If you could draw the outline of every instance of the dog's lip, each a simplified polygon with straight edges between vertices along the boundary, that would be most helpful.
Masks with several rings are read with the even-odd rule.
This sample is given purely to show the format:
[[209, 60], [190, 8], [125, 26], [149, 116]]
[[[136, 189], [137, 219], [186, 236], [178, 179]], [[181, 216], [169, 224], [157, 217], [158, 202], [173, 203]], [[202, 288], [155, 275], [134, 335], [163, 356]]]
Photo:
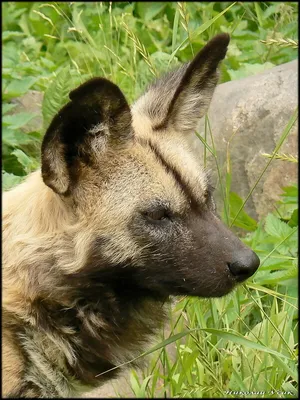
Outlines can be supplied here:
[[[203, 288], [204, 287], [200, 288], [195, 285], [194, 285], [189, 289], [187, 289], [185, 295], [188, 296], [195, 296], [203, 298], [214, 298], [214, 297], [218, 298], [226, 295], [236, 288], [239, 282], [229, 273], [226, 277], [221, 278], [211, 292], [212, 293], [204, 292], [203, 293]], [[218, 288], [218, 283], [223, 282], [226, 281], [226, 288], [222, 287], [222, 292], [220, 292], [220, 288]]]

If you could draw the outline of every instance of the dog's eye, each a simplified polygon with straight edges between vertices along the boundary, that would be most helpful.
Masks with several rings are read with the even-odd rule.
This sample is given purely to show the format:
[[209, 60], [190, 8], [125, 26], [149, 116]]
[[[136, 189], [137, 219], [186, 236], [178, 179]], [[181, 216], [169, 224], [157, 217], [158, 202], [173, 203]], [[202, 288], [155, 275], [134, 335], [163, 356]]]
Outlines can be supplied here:
[[165, 220], [170, 219], [170, 216], [169, 211], [163, 208], [156, 208], [158, 209], [150, 210], [149, 210], [143, 213], [146, 218], [151, 221], [154, 222], [164, 221]]

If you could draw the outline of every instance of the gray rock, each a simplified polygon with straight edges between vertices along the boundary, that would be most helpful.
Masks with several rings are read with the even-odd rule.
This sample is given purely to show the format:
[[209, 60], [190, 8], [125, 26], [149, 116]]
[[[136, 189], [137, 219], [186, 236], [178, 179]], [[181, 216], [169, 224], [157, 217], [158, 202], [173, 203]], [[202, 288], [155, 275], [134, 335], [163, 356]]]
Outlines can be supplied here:
[[[231, 190], [235, 192], [241, 197], [245, 199], [268, 161], [261, 153], [272, 153], [298, 104], [298, 59], [291, 62], [275, 67], [257, 75], [219, 85], [216, 89], [208, 113], [219, 165], [223, 176], [226, 170], [227, 148], [228, 146], [231, 160], [232, 183]], [[298, 164], [279, 160], [273, 160], [246, 205], [245, 209], [253, 218], [259, 218], [274, 210], [274, 202], [280, 198], [281, 187], [297, 181]], [[295, 124], [279, 152], [297, 156], [298, 152], [297, 137], [297, 124]], [[207, 160], [207, 167], [213, 171], [214, 182], [216, 182], [216, 164], [214, 158], [208, 153]], [[202, 157], [204, 147], [200, 140], [196, 137], [193, 144]], [[200, 122], [198, 131], [203, 138], [205, 129], [204, 117]], [[217, 205], [222, 205], [219, 184], [216, 191]], [[208, 144], [212, 146], [208, 133]]]

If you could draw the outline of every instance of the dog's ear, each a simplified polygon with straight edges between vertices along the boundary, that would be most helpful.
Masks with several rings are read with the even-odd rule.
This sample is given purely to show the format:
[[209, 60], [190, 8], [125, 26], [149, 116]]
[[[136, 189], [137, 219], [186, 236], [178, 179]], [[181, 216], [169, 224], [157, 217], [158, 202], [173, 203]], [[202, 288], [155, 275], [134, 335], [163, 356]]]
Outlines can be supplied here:
[[133, 112], [149, 117], [153, 130], [166, 129], [171, 126], [176, 130], [180, 132], [190, 132], [196, 129], [199, 119], [204, 116], [207, 111], [218, 81], [218, 66], [220, 62], [225, 56], [230, 38], [228, 34], [223, 33], [216, 36], [205, 45], [190, 63], [186, 64], [178, 70], [169, 73], [154, 83], [149, 89], [133, 106]]
[[78, 166], [80, 162], [91, 163], [98, 159], [110, 145], [127, 141], [132, 135], [130, 107], [118, 86], [103, 78], [93, 78], [72, 91], [69, 95], [71, 101], [62, 108], [53, 119], [44, 137], [42, 145], [42, 175], [44, 182], [56, 192], [60, 194], [66, 194], [70, 188], [70, 184], [74, 181], [78, 172]]

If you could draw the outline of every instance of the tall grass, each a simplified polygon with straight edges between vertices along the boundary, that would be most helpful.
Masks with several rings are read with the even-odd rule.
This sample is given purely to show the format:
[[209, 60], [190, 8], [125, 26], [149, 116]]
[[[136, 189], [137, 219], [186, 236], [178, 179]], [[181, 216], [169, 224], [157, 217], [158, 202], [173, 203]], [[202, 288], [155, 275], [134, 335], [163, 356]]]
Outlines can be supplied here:
[[[34, 117], [31, 113], [11, 115], [14, 105], [11, 100], [34, 89], [45, 93], [42, 109], [45, 128], [58, 109], [67, 101], [68, 92], [89, 77], [102, 75], [118, 84], [132, 102], [155, 76], [168, 69], [187, 61], [215, 34], [221, 31], [230, 33], [232, 38], [227, 57], [222, 66], [222, 81], [226, 82], [297, 58], [297, 3], [223, 3], [217, 2], [171, 3], [123, 3], [119, 2], [67, 3], [20, 3], [8, 2], [3, 5], [3, 114], [3, 181], [5, 189], [14, 186], [39, 165], [39, 146], [43, 131], [26, 129]], [[270, 214], [265, 220], [253, 222], [254, 229], [243, 240], [255, 250], [262, 260], [260, 271], [252, 279], [232, 293], [220, 299], [174, 298], [169, 310], [170, 323], [154, 348], [139, 357], [148, 357], [148, 365], [141, 373], [131, 370], [129, 380], [133, 395], [137, 397], [170, 397], [215, 398], [258, 397], [284, 398], [297, 396], [297, 257], [297, 187], [292, 185], [284, 190], [281, 203], [277, 207], [278, 215]], [[230, 211], [233, 197], [230, 188], [231, 175], [229, 142], [226, 177], [222, 176], [212, 132], [207, 118], [204, 138], [198, 135], [203, 144], [204, 164], [209, 152], [214, 157], [223, 195], [224, 219], [228, 225], [235, 225], [247, 217], [244, 207], [271, 162], [297, 162], [297, 158], [278, 154], [297, 118], [296, 110], [280, 139], [269, 158], [269, 162], [263, 171], [258, 171], [257, 180], [244, 200], [238, 198], [240, 205], [233, 216]], [[122, 397], [122, 387], [117, 391]], [[212, 148], [207, 144], [210, 137]]]

